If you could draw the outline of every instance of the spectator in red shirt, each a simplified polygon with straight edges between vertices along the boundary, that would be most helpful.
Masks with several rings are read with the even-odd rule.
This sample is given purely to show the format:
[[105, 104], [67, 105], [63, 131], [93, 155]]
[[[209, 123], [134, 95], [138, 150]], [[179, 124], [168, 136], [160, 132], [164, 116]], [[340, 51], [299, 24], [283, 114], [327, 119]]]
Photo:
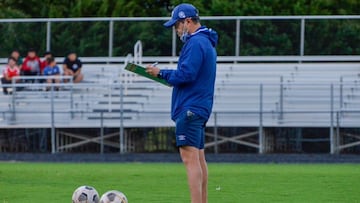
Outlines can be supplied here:
[[[12, 78], [20, 75], [20, 69], [18, 68], [16, 59], [13, 57], [9, 57], [8, 59], [8, 63], [3, 71], [3, 78], [1, 78], [2, 85], [3, 84], [11, 84], [12, 82]], [[4, 94], [8, 94], [8, 87], [4, 87], [3, 85], [3, 92]], [[17, 83], [21, 81], [18, 78], [15, 82]]]
[[27, 56], [24, 61], [22, 67], [22, 71], [23, 75], [28, 76], [35, 76], [40, 74], [41, 68], [41, 63], [40, 59], [37, 55], [35, 50], [33, 49], [29, 49]]
[[16, 59], [18, 67], [21, 69], [23, 62], [23, 58], [21, 56], [19, 51], [15, 49], [15, 50], [12, 51], [11, 56], [12, 57]]
[[44, 75], [44, 69], [49, 65], [48, 60], [48, 59], [53, 57], [53, 55], [50, 51], [46, 51], [44, 54], [44, 58], [42, 62], [41, 60], [41, 68], [40, 66], [41, 71], [41, 75]]

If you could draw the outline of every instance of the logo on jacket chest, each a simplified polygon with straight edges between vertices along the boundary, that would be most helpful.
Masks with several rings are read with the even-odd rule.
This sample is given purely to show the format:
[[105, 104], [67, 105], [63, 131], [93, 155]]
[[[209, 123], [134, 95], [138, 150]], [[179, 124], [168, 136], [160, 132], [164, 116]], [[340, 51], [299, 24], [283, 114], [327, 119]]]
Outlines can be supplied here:
[[73, 64], [72, 67], [72, 69], [76, 70], [77, 69], [80, 67], [76, 64]]

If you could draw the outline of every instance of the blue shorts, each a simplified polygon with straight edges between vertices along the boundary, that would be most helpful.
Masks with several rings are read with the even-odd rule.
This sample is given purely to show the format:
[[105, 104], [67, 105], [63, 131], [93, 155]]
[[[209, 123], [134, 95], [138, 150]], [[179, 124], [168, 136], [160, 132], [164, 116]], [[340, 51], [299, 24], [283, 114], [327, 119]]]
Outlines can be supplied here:
[[180, 115], [176, 120], [176, 127], [175, 131], [176, 137], [176, 143], [177, 147], [186, 146], [191, 146], [195, 147], [199, 149], [204, 149], [205, 135], [205, 127], [207, 120], [203, 118], [188, 110], [180, 114]]

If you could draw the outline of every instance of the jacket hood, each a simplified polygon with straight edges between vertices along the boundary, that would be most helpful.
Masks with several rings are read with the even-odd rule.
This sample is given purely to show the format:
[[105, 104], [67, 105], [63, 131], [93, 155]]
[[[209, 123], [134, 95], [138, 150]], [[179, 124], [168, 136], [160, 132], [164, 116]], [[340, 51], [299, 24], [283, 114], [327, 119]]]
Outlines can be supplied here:
[[207, 36], [210, 41], [213, 47], [216, 47], [218, 43], [218, 35], [216, 31], [210, 28], [204, 27], [206, 26], [201, 26], [197, 31], [191, 34], [192, 35], [201, 34]]

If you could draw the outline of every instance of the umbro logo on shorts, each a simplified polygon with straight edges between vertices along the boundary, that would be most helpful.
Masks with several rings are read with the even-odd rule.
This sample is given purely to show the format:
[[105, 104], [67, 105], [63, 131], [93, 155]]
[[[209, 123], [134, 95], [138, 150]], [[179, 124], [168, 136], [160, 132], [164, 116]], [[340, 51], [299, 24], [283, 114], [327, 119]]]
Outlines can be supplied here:
[[186, 136], [184, 135], [179, 135], [178, 138], [178, 140], [186, 140]]

